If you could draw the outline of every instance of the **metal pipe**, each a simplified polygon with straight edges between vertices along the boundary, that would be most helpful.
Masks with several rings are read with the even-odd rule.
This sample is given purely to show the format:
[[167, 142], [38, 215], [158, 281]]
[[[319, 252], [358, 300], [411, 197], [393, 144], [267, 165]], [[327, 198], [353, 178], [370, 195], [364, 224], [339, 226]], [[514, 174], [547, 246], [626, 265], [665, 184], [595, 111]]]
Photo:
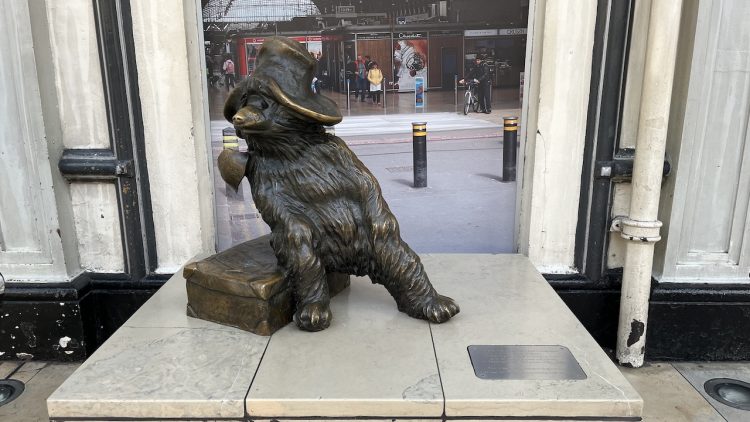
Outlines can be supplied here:
[[660, 241], [658, 212], [675, 64], [682, 4], [681, 0], [667, 1], [653, 1], [651, 7], [638, 130], [632, 182], [632, 191], [629, 216], [620, 220], [621, 236], [627, 240], [620, 306], [616, 356], [619, 363], [626, 366], [637, 367], [643, 366], [654, 248], [655, 242]]
[[383, 77], [382, 85], [383, 91], [383, 104], [384, 112], [387, 113], [387, 77]]
[[412, 122], [413, 134], [413, 162], [414, 184], [414, 188], [427, 187], [427, 164], [426, 141], [427, 130], [426, 127], [426, 122]]
[[454, 76], [454, 111], [458, 112], [458, 76], [456, 73]]
[[516, 165], [517, 145], [518, 117], [514, 116], [504, 116], [503, 155], [502, 181], [507, 182], [516, 181]]
[[347, 78], [346, 80], [347, 96], [346, 94], [347, 102], [347, 110], [351, 109], [350, 108], [350, 79]]

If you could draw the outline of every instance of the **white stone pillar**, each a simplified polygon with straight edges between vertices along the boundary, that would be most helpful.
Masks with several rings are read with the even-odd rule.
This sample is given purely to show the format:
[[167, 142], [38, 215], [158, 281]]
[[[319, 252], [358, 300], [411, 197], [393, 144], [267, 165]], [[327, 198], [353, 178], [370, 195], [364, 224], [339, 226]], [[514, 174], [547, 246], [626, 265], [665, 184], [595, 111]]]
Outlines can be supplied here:
[[[526, 133], [524, 147], [524, 176], [521, 186], [519, 252], [527, 254], [540, 271], [548, 273], [573, 272], [574, 251], [589, 95], [597, 2], [592, 0], [580, 1], [539, 1], [535, 4], [535, 23], [532, 36], [533, 45], [529, 82], [528, 108], [523, 114], [534, 121], [520, 121]], [[543, 37], [539, 52], [538, 37]]]

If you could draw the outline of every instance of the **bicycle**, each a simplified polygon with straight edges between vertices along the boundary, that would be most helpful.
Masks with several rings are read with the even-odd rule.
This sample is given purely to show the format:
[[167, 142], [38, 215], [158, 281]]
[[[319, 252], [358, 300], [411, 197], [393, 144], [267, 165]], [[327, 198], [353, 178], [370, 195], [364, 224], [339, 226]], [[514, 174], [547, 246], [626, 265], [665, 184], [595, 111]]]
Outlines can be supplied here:
[[469, 81], [465, 83], [466, 87], [466, 91], [464, 97], [464, 103], [463, 112], [466, 116], [471, 108], [474, 112], [478, 112], [480, 106], [478, 98], [476, 94], [476, 90], [479, 82]]

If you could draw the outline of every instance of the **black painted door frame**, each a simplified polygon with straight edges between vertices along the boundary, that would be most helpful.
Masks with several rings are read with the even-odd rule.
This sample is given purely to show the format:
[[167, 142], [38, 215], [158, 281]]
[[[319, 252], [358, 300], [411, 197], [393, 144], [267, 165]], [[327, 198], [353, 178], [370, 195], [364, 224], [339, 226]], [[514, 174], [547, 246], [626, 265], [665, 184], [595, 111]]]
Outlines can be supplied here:
[[84, 274], [95, 286], [105, 287], [114, 283], [121, 287], [148, 283], [156, 268], [156, 249], [141, 111], [129, 0], [93, 0], [94, 13], [109, 132], [110, 149], [65, 149], [59, 164], [60, 172], [71, 182], [110, 182], [116, 186], [125, 270], [121, 273], [88, 273]]
[[619, 144], [630, 36], [635, 0], [599, 0], [598, 3], [586, 134], [579, 206], [579, 214], [576, 236], [574, 262], [581, 274], [592, 284], [598, 285], [607, 284], [606, 267], [613, 185], [613, 179], [623, 174], [628, 164], [632, 165], [632, 151], [620, 150]]
[[171, 274], [156, 274], [157, 256], [146, 154], [133, 35], [130, 0], [93, 0], [94, 13], [109, 132], [110, 149], [77, 149], [65, 150], [59, 164], [60, 171], [70, 182], [111, 182], [116, 187], [125, 271], [118, 273], [84, 272], [73, 283], [80, 312], [80, 323], [84, 332], [85, 354], [90, 354], [125, 322], [168, 278]]

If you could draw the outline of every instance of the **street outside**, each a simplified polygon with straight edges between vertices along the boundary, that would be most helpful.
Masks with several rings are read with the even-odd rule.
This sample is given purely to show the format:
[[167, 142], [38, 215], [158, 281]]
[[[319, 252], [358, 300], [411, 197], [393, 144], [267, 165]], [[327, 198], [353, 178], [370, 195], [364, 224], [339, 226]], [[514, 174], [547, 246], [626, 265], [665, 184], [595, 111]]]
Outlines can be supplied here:
[[[385, 198], [399, 222], [402, 237], [417, 253], [515, 253], [513, 242], [516, 190], [516, 182], [502, 182], [502, 115], [518, 114], [518, 109], [498, 109], [490, 115], [470, 113], [468, 117], [453, 111], [453, 91], [434, 94], [434, 112], [406, 113], [408, 107], [402, 106], [399, 115], [368, 110], [369, 104], [357, 104], [355, 113], [345, 113], [344, 121], [334, 129], [378, 179]], [[253, 205], [249, 184], [245, 180], [237, 193], [224, 183], [215, 166], [214, 176], [218, 222], [218, 249], [223, 250], [235, 244], [266, 234], [270, 231]], [[411, 120], [428, 122], [427, 152], [428, 188], [414, 188], [411, 135]], [[212, 108], [212, 148], [214, 163], [223, 148], [222, 130], [231, 126]], [[221, 99], [223, 93], [215, 92], [214, 99]], [[244, 148], [244, 141], [240, 140], [240, 147]]]

